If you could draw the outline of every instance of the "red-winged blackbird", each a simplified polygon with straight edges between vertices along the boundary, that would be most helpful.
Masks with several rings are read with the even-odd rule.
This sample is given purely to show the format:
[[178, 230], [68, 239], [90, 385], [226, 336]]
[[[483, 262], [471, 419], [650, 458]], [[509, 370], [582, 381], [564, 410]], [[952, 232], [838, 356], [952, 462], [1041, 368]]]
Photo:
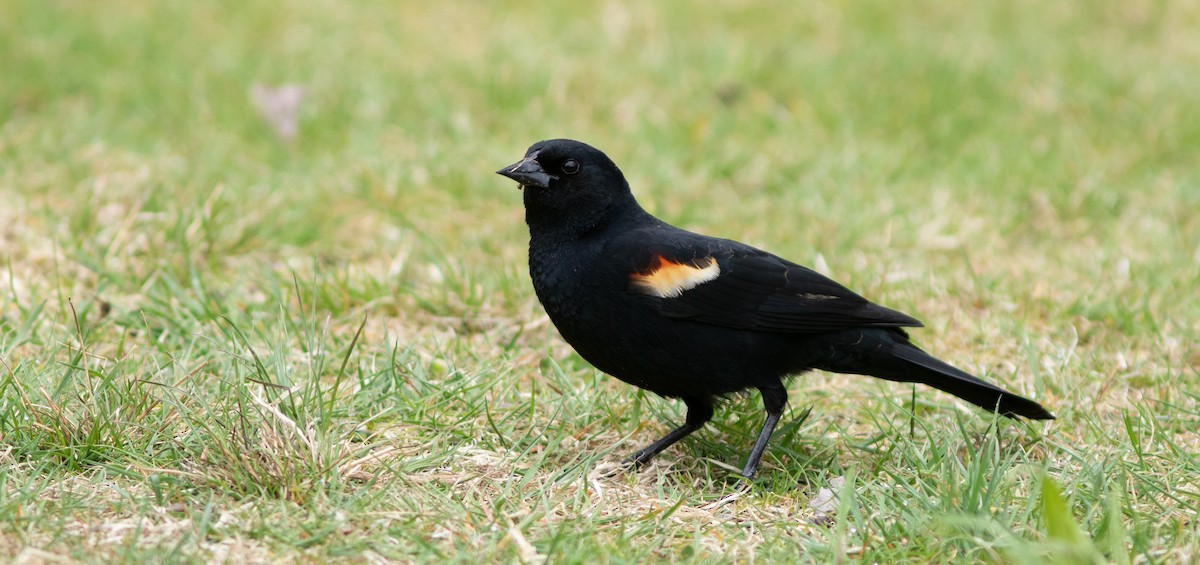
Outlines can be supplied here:
[[759, 389], [768, 415], [741, 475], [752, 478], [788, 398], [781, 378], [813, 369], [873, 376], [893, 381], [924, 383], [1003, 416], [1054, 419], [1040, 404], [994, 386], [935, 358], [910, 343], [904, 328], [923, 325], [908, 315], [872, 303], [815, 271], [739, 242], [696, 234], [669, 225], [641, 209], [620, 169], [601, 151], [578, 141], [559, 139], [532, 144], [522, 161], [496, 172], [520, 183], [530, 232], [529, 269], [536, 294], [558, 330], [583, 358], [617, 379], [664, 396], [683, 400], [687, 407], [686, 423], [631, 456], [631, 462], [639, 466], [712, 419], [715, 398], [752, 387]]

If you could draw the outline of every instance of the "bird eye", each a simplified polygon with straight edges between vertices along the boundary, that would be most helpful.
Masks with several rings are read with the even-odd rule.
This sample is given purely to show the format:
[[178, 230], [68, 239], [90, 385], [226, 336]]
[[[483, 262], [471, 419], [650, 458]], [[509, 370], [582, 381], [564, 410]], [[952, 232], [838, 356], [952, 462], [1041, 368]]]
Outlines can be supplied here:
[[562, 172], [568, 175], [572, 175], [577, 173], [580, 169], [580, 165], [576, 160], [572, 159], [568, 159], [562, 163], [561, 168]]

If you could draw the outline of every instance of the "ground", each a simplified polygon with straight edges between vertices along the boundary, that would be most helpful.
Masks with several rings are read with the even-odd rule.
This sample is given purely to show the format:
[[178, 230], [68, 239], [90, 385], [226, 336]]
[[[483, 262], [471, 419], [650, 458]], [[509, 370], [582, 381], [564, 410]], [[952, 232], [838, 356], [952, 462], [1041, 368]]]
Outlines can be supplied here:
[[[1200, 151], [1200, 8], [1189, 2], [944, 3], [940, 2], [539, 3], [243, 2], [0, 0], [0, 550], [0, 559], [24, 563], [99, 562], [683, 561], [1044, 562], [1192, 562], [1200, 550]], [[757, 393], [729, 399], [712, 423], [635, 474], [614, 464], [683, 420], [683, 407], [605, 377], [574, 354], [550, 326], [528, 283], [520, 192], [493, 171], [520, 158], [528, 144], [547, 137], [574, 137], [602, 148], [622, 166], [644, 206], [677, 226], [752, 243], [827, 273], [867, 297], [925, 321], [913, 337], [938, 356], [1047, 405], [1059, 418], [1050, 423], [1004, 422], [931, 389], [817, 372], [790, 381], [790, 406], [750, 493], [728, 497], [763, 418]]]

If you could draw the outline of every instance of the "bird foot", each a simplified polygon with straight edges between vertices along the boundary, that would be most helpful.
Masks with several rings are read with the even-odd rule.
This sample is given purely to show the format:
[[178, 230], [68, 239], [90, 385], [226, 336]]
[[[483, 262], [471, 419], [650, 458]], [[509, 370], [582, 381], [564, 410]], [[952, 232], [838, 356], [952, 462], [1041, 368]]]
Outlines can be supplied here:
[[716, 499], [712, 500], [700, 507], [702, 510], [714, 510], [734, 502], [750, 494], [753, 489], [752, 485], [745, 479], [740, 479], [735, 485], [731, 492]]
[[712, 500], [700, 507], [702, 510], [714, 510], [734, 502], [750, 494], [753, 490], [753, 485], [745, 478], [741, 478], [734, 486], [731, 492], [716, 499]]
[[602, 462], [597, 464], [589, 474], [592, 479], [607, 479], [637, 471], [642, 465], [631, 459], [627, 459], [619, 462]]

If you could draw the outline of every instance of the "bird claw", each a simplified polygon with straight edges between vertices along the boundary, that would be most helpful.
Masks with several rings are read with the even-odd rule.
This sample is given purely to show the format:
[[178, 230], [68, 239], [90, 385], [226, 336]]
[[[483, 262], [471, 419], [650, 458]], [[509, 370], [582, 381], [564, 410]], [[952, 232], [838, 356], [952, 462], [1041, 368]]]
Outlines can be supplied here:
[[602, 479], [607, 479], [632, 472], [634, 472], [642, 466], [632, 459], [627, 459], [619, 462], [603, 462], [596, 465], [590, 474], [591, 478]]
[[702, 506], [701, 509], [711, 511], [734, 502], [750, 494], [753, 490], [753, 486], [748, 479], [743, 478], [738, 480], [731, 492], [719, 498], [710, 501]]

